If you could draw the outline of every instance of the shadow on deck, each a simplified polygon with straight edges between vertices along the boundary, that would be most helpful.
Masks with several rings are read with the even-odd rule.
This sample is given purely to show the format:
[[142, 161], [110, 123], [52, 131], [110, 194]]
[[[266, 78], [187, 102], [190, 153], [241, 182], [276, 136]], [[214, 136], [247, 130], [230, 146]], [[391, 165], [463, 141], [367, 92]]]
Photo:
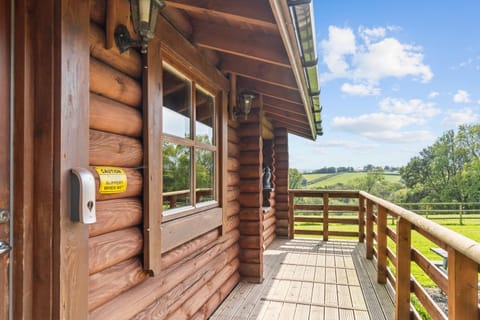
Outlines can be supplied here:
[[210, 319], [316, 319], [376, 319], [394, 319], [393, 303], [385, 287], [376, 283], [376, 272], [372, 262], [364, 258], [365, 248], [363, 244], [354, 241], [340, 240], [331, 240], [327, 242], [315, 239], [274, 240], [264, 255], [264, 282], [260, 284], [240, 282]]

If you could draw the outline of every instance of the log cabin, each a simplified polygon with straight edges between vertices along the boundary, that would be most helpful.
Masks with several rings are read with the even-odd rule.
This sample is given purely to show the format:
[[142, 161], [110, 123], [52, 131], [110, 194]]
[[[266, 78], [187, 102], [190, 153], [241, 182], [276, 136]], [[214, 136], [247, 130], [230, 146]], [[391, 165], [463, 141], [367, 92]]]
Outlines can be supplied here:
[[[0, 0], [0, 147], [0, 319], [229, 319], [219, 313], [223, 302], [240, 282], [257, 286], [272, 279], [266, 253], [276, 238], [294, 238], [294, 192], [288, 189], [288, 133], [315, 140], [322, 132], [313, 8], [310, 0], [151, 0], [75, 0]], [[358, 198], [358, 241], [366, 240], [367, 259], [376, 256], [380, 284], [396, 277], [386, 271], [386, 257], [398, 263], [385, 246], [387, 231], [382, 219], [389, 213], [400, 219], [405, 238], [398, 242], [402, 255], [409, 256], [409, 233], [412, 228], [437, 241], [454, 256], [447, 281], [431, 271], [453, 298], [449, 314], [454, 319], [465, 319], [465, 314], [478, 316], [478, 292], [468, 285], [478, 274], [479, 246], [458, 238], [452, 243], [438, 232], [430, 236], [429, 224], [366, 193], [339, 194]], [[405, 297], [410, 295], [409, 267], [398, 265], [402, 281], [397, 281], [396, 318], [414, 314]], [[324, 199], [323, 239], [328, 240], [328, 193], [313, 195]], [[430, 311], [437, 312], [426, 297], [422, 296]], [[459, 270], [466, 266], [469, 271], [460, 275]]]

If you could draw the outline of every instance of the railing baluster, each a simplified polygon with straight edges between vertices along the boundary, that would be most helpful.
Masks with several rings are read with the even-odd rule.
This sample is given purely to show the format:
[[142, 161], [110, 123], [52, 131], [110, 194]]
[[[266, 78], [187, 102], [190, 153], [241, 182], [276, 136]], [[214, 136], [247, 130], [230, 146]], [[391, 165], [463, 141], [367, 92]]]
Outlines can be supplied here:
[[363, 196], [359, 195], [359, 238], [359, 242], [364, 242], [365, 234], [365, 199]]
[[400, 217], [397, 222], [396, 231], [396, 270], [395, 297], [396, 301], [395, 306], [395, 319], [408, 319], [410, 316], [410, 293], [411, 253], [410, 255], [411, 247], [411, 223]]
[[366, 210], [366, 258], [371, 260], [373, 257], [373, 203], [371, 200], [367, 199]]
[[378, 209], [377, 220], [377, 276], [377, 282], [382, 284], [386, 284], [386, 270], [387, 254], [386, 250], [387, 244], [387, 211], [385, 207], [377, 205]]
[[478, 302], [478, 264], [469, 258], [452, 248], [448, 248], [448, 319], [479, 319]]
[[323, 239], [324, 241], [328, 241], [328, 230], [329, 225], [328, 221], [329, 217], [329, 195], [328, 193], [324, 193], [323, 196]]
[[288, 237], [289, 239], [293, 239], [294, 237], [294, 203], [295, 193], [292, 191], [289, 192], [288, 205], [288, 224], [289, 222], [288, 229]]

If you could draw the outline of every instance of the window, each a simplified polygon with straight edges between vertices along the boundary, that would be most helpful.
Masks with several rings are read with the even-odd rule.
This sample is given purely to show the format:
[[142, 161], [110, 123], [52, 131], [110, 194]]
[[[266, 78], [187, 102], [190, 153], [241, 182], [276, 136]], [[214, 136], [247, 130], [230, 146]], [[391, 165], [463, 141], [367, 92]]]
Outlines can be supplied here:
[[163, 204], [163, 218], [164, 222], [212, 208], [218, 207], [218, 192], [217, 188], [218, 174], [217, 165], [218, 159], [217, 144], [216, 109], [215, 96], [180, 73], [168, 64], [164, 64], [163, 77]]

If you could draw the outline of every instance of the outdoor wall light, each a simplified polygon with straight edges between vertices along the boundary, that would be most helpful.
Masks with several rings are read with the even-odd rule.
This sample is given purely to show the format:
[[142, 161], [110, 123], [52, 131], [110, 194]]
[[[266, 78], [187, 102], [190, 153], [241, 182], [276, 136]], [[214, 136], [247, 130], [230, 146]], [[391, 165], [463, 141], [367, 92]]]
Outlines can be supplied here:
[[159, 11], [165, 7], [165, 4], [163, 0], [130, 0], [131, 19], [134, 30], [141, 39], [137, 40], [132, 39], [126, 26], [120, 23], [116, 28], [114, 34], [115, 42], [121, 54], [130, 48], [135, 47], [140, 47], [143, 54], [145, 54], [147, 50], [149, 40], [155, 36], [156, 24]]
[[234, 111], [233, 114], [235, 119], [237, 119], [240, 114], [244, 114], [245, 120], [247, 119], [249, 113], [250, 113], [254, 103], [254, 101], [257, 97], [257, 94], [250, 92], [243, 92], [238, 96], [237, 103], [237, 107], [234, 107]]

